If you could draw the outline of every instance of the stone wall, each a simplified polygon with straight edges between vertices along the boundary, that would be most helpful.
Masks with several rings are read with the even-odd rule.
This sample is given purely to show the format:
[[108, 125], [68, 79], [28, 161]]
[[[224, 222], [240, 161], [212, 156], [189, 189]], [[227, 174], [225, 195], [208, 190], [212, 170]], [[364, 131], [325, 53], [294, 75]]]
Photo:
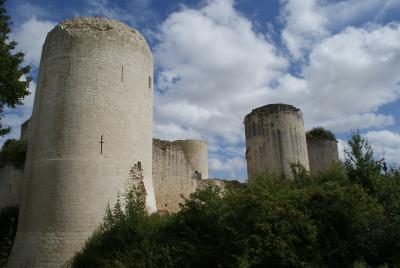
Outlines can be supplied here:
[[248, 178], [252, 179], [268, 172], [280, 175], [291, 176], [291, 169], [290, 164], [299, 162], [309, 171], [309, 165], [306, 140], [302, 112], [297, 108], [290, 105], [282, 104], [272, 104], [254, 109], [250, 114], [246, 115], [244, 122], [245, 126], [246, 146], [246, 153]]
[[0, 209], [9, 206], [13, 205], [14, 206], [19, 205], [20, 201], [20, 196], [21, 188], [20, 190], [21, 183], [23, 176], [23, 169], [18, 169], [12, 166], [12, 164], [6, 164], [0, 168]]
[[312, 175], [317, 174], [317, 173], [327, 169], [335, 162], [339, 162], [338, 147], [336, 141], [320, 139], [307, 139], [307, 146], [309, 162], [310, 167], [310, 171]]
[[[183, 202], [182, 195], [187, 197], [201, 185], [201, 181], [208, 178], [208, 167], [205, 167], [204, 162], [198, 165], [194, 162], [190, 162], [189, 160], [207, 158], [207, 146], [205, 150], [197, 150], [198, 156], [195, 155], [193, 150], [188, 149], [188, 146], [182, 146], [182, 144], [187, 144], [183, 141], [175, 141], [175, 142], [153, 139], [153, 183], [154, 183], [157, 208], [159, 212], [177, 212], [180, 208], [179, 204]], [[206, 146], [205, 142], [190, 140], [190, 143], [197, 145], [200, 143]], [[200, 172], [196, 169], [199, 165], [203, 167], [202, 171], [206, 174], [200, 174]], [[186, 154], [190, 150], [190, 155]], [[207, 169], [207, 173], [203, 171]]]
[[119, 193], [124, 193], [129, 181], [129, 174], [132, 167], [140, 162], [143, 173], [143, 180], [147, 194], [147, 205], [150, 211], [156, 211], [156, 207], [152, 177], [152, 94], [153, 61], [150, 49], [140, 33], [117, 21], [100, 18], [75, 18], [59, 24], [48, 34], [43, 48], [32, 117], [29, 123], [29, 140], [21, 198], [20, 213], [17, 234], [9, 262], [9, 267], [60, 267], [80, 249], [85, 241], [103, 220], [107, 203], [114, 204]]
[[30, 119], [26, 120], [21, 126], [20, 131], [20, 139], [23, 140], [27, 140], [28, 138], [29, 123]]

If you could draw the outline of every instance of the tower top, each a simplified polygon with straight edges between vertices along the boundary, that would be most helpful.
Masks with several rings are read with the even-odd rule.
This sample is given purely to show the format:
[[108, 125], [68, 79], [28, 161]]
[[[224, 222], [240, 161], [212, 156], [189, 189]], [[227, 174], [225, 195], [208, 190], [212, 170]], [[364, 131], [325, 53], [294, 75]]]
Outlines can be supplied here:
[[122, 34], [133, 34], [135, 35], [139, 33], [132, 28], [123, 23], [119, 21], [102, 17], [76, 17], [74, 18], [68, 19], [60, 23], [56, 28], [60, 28], [67, 31], [70, 35], [77, 35], [88, 34], [90, 33], [95, 34], [111, 32], [118, 32]]
[[61, 33], [62, 38], [75, 37], [82, 37], [105, 36], [112, 36], [120, 38], [129, 42], [130, 40], [134, 42], [142, 43], [146, 50], [151, 53], [150, 49], [144, 37], [138, 31], [123, 23], [119, 21], [102, 17], [75, 17], [64, 21], [57, 25], [51, 30], [46, 39], [53, 38], [50, 36], [58, 36], [55, 38], [59, 38]]
[[280, 103], [275, 103], [277, 104], [270, 104], [259, 107], [252, 110], [252, 112], [246, 115], [244, 121], [245, 121], [250, 117], [256, 115], [268, 115], [276, 113], [293, 113], [297, 114], [302, 120], [302, 113], [300, 109], [292, 105]]

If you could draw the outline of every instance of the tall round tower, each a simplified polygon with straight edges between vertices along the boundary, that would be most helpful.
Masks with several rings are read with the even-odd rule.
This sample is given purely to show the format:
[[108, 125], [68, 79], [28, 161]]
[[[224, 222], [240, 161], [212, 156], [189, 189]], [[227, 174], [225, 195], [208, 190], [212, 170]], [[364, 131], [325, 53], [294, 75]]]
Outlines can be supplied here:
[[173, 142], [180, 146], [184, 152], [189, 163], [192, 167], [194, 171], [200, 174], [202, 179], [208, 179], [208, 158], [207, 143], [203, 141], [199, 140], [188, 140], [178, 140]]
[[319, 127], [311, 130], [306, 133], [307, 145], [308, 154], [310, 169], [310, 174], [316, 174], [329, 168], [334, 162], [339, 162], [339, 158], [337, 141], [333, 133], [329, 131]]
[[306, 140], [302, 112], [297, 108], [291, 105], [283, 104], [271, 104], [251, 110], [253, 111], [244, 118], [246, 142], [246, 153], [248, 178], [252, 179], [267, 172], [287, 176], [291, 176], [291, 169], [290, 164], [295, 163], [301, 163], [308, 171], [309, 167]]
[[134, 167], [140, 167], [147, 195], [147, 204], [149, 211], [156, 211], [156, 207], [152, 179], [152, 87], [153, 65], [152, 54], [143, 36], [135, 30], [115, 20], [85, 17], [66, 20], [50, 31], [43, 46], [38, 83], [29, 133], [31, 139], [28, 148], [20, 215], [16, 238], [8, 267], [60, 267], [78, 251], [89, 236], [102, 222], [107, 204], [114, 205], [118, 194], [124, 193], [129, 182], [130, 170]]

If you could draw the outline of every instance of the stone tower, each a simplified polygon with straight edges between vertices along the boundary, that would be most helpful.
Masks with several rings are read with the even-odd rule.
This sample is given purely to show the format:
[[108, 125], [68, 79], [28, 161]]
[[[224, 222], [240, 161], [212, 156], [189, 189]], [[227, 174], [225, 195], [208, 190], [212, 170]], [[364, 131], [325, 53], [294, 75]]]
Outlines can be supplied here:
[[306, 140], [302, 112], [297, 108], [293, 106], [285, 104], [271, 104], [251, 110], [253, 111], [244, 118], [246, 142], [246, 153], [248, 178], [252, 179], [268, 172], [286, 176], [291, 176], [291, 171], [290, 164], [300, 162], [308, 171], [309, 167]]
[[63, 22], [50, 31], [43, 46], [38, 82], [29, 134], [32, 138], [28, 148], [19, 222], [15, 241], [9, 263], [9, 267], [60, 267], [78, 251], [88, 237], [102, 222], [107, 203], [114, 204], [118, 193], [123, 193], [128, 183], [130, 169], [134, 166], [140, 166], [143, 173], [149, 211], [156, 211], [156, 207], [152, 177], [152, 88], [153, 66], [152, 54], [145, 40], [141, 34], [118, 21], [101, 18], [74, 18]]
[[203, 179], [208, 179], [208, 158], [207, 143], [203, 141], [199, 140], [178, 140], [173, 143], [178, 144], [182, 149], [185, 155], [193, 170]]
[[337, 141], [335, 140], [323, 138], [312, 138], [307, 136], [307, 148], [309, 161], [310, 171], [311, 174], [316, 174], [329, 168], [334, 162], [339, 162], [339, 158]]

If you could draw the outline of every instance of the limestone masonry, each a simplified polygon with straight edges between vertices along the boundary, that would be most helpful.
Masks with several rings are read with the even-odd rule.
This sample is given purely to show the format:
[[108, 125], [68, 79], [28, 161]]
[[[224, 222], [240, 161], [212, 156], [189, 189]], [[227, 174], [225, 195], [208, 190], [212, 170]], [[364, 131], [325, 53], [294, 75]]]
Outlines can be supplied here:
[[[125, 192], [130, 183], [140, 183], [146, 191], [146, 204], [149, 212], [169, 213], [179, 211], [183, 199], [198, 189], [210, 184], [216, 184], [225, 190], [226, 182], [209, 178], [207, 144], [199, 140], [164, 141], [152, 138], [153, 122], [153, 59], [150, 49], [142, 35], [135, 30], [117, 21], [103, 18], [84, 17], [66, 20], [49, 32], [43, 47], [32, 118], [21, 126], [21, 139], [26, 140], [28, 145], [25, 167], [18, 170], [8, 163], [0, 167], [0, 208], [10, 205], [20, 205], [20, 211], [17, 234], [7, 267], [62, 267], [83, 245], [85, 241], [102, 222], [107, 205], [116, 203], [117, 195]], [[271, 172], [290, 177], [290, 164], [299, 163], [312, 172], [318, 172], [327, 168], [333, 161], [337, 161], [337, 144], [333, 141], [306, 142], [302, 112], [298, 108], [284, 104], [272, 104], [255, 109], [245, 117], [246, 155], [249, 179]]]
[[284, 104], [269, 104], [255, 109], [244, 118], [246, 142], [246, 153], [248, 176], [249, 179], [262, 175], [266, 172], [277, 173], [287, 176], [291, 176], [291, 169], [290, 164], [295, 163], [301, 163], [308, 171], [309, 168], [306, 139], [302, 112], [293, 106]]
[[156, 207], [152, 177], [152, 91], [153, 61], [150, 49], [141, 35], [118, 21], [96, 18], [79, 18], [66, 21], [57, 26], [48, 34], [43, 47], [35, 101], [27, 139], [29, 143], [22, 187], [19, 222], [17, 234], [9, 262], [9, 267], [28, 267], [61, 266], [80, 248], [88, 237], [102, 222], [107, 203], [114, 204], [118, 193], [125, 192], [131, 167], [140, 162], [143, 172], [143, 180], [147, 193], [147, 204], [149, 211], [156, 212]]
[[326, 139], [307, 139], [307, 146], [308, 154], [310, 169], [311, 174], [315, 174], [324, 170], [325, 170], [331, 166], [333, 162], [338, 162], [339, 160], [337, 141], [334, 141]]
[[223, 182], [219, 180], [214, 180], [208, 179], [208, 164], [207, 143], [196, 140], [180, 140], [172, 142], [153, 139], [153, 178], [158, 212], [176, 212], [180, 209], [179, 204], [183, 201], [182, 196], [187, 197], [197, 189], [202, 187], [211, 182], [220, 186], [223, 188]]

